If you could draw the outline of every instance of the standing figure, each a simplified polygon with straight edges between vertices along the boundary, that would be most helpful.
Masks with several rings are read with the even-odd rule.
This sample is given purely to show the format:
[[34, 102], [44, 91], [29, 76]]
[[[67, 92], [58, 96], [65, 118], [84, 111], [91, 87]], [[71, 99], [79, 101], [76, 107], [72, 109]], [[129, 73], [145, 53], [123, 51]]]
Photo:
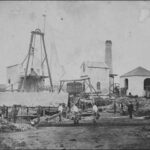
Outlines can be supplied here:
[[74, 115], [74, 124], [79, 124], [79, 111], [78, 107], [74, 104], [71, 110], [73, 115]]
[[41, 122], [40, 121], [40, 119], [42, 110], [41, 106], [38, 106], [37, 113], [37, 120], [38, 118], [37, 123]]
[[60, 103], [58, 108], [59, 116], [59, 122], [63, 121], [62, 120], [62, 116], [63, 108], [61, 104]]
[[13, 118], [13, 122], [16, 123], [17, 117], [17, 116], [19, 109], [18, 110], [16, 105], [13, 105], [12, 112]]
[[68, 104], [67, 105], [69, 109], [69, 113], [71, 108], [71, 103], [70, 94], [68, 96]]
[[136, 108], [136, 113], [138, 111], [139, 107], [139, 103], [137, 99], [136, 100], [136, 104], [135, 102]]
[[114, 106], [113, 104], [114, 110], [114, 114], [116, 114], [117, 104], [116, 106], [116, 101], [114, 101]]
[[69, 113], [71, 110], [72, 105], [74, 102], [74, 95], [70, 95], [69, 93], [68, 101]]
[[8, 107], [6, 105], [6, 110], [5, 108], [6, 114], [6, 118], [8, 121]]
[[96, 121], [98, 118], [98, 108], [96, 104], [94, 102], [93, 107], [93, 117], [94, 115], [93, 123], [96, 123]]
[[121, 114], [125, 115], [124, 114], [124, 106], [122, 101], [120, 105], [121, 110]]
[[133, 105], [131, 101], [130, 101], [128, 105], [128, 108], [129, 118], [132, 119], [132, 115], [134, 108], [133, 110]]
[[6, 113], [6, 108], [4, 104], [2, 107], [2, 111], [1, 109], [2, 113], [2, 118], [3, 120], [6, 116], [5, 117]]

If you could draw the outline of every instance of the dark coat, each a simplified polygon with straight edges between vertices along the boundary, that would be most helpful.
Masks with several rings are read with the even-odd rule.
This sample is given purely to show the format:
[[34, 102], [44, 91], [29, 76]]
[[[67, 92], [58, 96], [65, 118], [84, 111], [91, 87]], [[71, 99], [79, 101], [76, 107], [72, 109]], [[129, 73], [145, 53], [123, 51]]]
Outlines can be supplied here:
[[133, 108], [133, 104], [129, 104], [128, 107], [128, 112], [132, 112], [134, 109]]

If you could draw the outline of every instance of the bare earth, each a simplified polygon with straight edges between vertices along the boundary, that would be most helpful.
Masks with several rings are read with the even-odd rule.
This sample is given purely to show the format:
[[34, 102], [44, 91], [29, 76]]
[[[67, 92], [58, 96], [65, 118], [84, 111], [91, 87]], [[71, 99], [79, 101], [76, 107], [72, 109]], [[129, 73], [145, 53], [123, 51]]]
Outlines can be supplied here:
[[[86, 126], [79, 126], [57, 127], [41, 127], [37, 129], [34, 129], [22, 132], [6, 133], [1, 133], [0, 136], [0, 148], [2, 149], [6, 148], [7, 149], [150, 149], [150, 126], [147, 125], [133, 126], [128, 125], [124, 126], [121, 125], [117, 126], [111, 126], [110, 124], [107, 126], [103, 125], [99, 126], [92, 126], [94, 125]], [[128, 121], [127, 117], [125, 120]], [[109, 121], [109, 119], [106, 120]], [[131, 120], [130, 123], [132, 122]]]

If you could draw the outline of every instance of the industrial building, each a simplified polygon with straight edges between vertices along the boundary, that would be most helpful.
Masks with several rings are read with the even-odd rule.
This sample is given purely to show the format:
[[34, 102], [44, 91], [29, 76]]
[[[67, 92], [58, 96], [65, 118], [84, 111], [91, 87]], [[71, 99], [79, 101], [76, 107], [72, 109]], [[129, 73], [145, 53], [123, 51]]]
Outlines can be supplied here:
[[92, 62], [86, 61], [88, 62], [83, 62], [81, 66], [82, 76], [80, 77], [86, 77], [86, 76], [90, 77], [91, 81], [91, 83], [93, 87], [96, 91], [96, 92], [100, 92], [104, 94], [109, 94], [109, 69], [107, 65], [103, 62]]
[[[17, 65], [9, 66], [7, 68], [7, 76], [8, 90], [15, 91], [20, 91], [23, 85], [23, 83], [25, 71], [23, 68], [24, 67], [20, 64], [15, 64]], [[26, 83], [25, 83], [24, 87], [24, 91], [28, 91], [26, 92], [33, 91], [38, 91], [43, 88], [44, 84], [44, 83], [46, 76], [41, 76], [39, 75], [37, 70], [34, 70], [32, 67], [29, 74], [27, 77]]]
[[112, 42], [109, 40], [108, 39], [105, 43], [105, 62], [101, 62], [87, 61], [82, 63], [80, 69], [81, 67], [81, 78], [84, 77], [89, 77], [91, 79], [91, 83], [96, 92], [100, 92], [100, 93], [105, 95], [109, 94], [113, 91], [114, 85], [114, 78], [115, 74], [113, 74], [112, 56]]
[[124, 74], [125, 75], [120, 76], [120, 85], [122, 89], [123, 87], [126, 91], [126, 93], [128, 96], [130, 92], [131, 95], [134, 95], [150, 97], [150, 71], [142, 67], [138, 67], [134, 69], [129, 72]]
[[[42, 33], [40, 29], [36, 29], [36, 30], [31, 32], [31, 38], [29, 46], [29, 50], [27, 55], [23, 61], [22, 63], [7, 67], [7, 78], [8, 82], [7, 82], [9, 86], [8, 85], [8, 90], [15, 91], [35, 92], [42, 91], [44, 88], [45, 79], [48, 78], [50, 81], [50, 89], [48, 90], [53, 90], [53, 87], [52, 82], [50, 69], [49, 65], [48, 60], [45, 43], [44, 38], [44, 33]], [[44, 62], [46, 62], [48, 75], [44, 75]], [[40, 49], [37, 50], [36, 44], [38, 44], [37, 38], [39, 38], [40, 42]], [[40, 54], [38, 58], [38, 53]], [[43, 56], [42, 54], [43, 52]], [[40, 58], [41, 56], [41, 60]]]
[[20, 65], [22, 64], [17, 64], [15, 65], [9, 66], [6, 68], [7, 74], [7, 78], [8, 90], [13, 90], [11, 91], [16, 90], [18, 90], [21, 85], [20, 84], [20, 80], [21, 82], [20, 77], [24, 75], [24, 71], [22, 66]]

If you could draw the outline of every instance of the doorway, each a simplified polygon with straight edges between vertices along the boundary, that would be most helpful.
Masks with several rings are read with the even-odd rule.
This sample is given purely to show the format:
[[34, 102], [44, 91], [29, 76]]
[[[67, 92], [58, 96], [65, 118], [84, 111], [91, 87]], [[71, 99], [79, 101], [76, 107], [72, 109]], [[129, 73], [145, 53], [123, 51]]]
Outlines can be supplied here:
[[145, 95], [146, 97], [150, 97], [150, 78], [146, 78], [144, 81], [144, 85]]

